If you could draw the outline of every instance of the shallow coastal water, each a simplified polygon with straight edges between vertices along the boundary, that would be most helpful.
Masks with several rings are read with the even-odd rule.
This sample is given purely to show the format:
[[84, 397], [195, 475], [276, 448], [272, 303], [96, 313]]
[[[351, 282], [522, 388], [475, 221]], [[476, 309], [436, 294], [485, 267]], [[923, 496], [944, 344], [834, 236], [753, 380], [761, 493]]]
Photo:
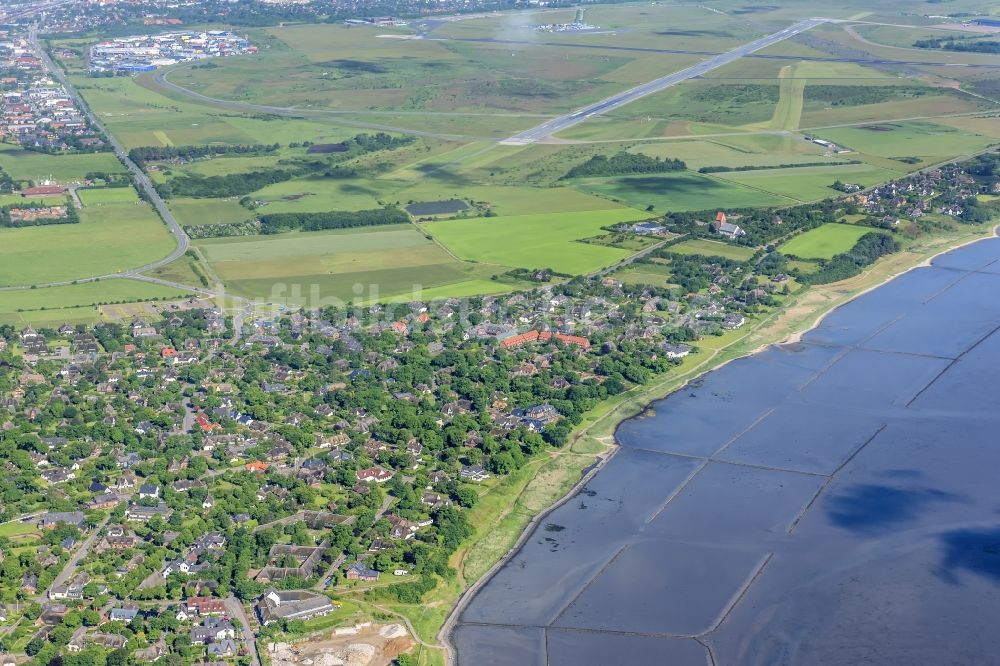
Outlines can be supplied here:
[[460, 665], [642, 665], [983, 664], [1000, 662], [995, 624], [1000, 603], [1000, 239], [989, 239], [951, 252], [836, 310], [801, 340], [729, 364], [653, 405], [655, 414], [625, 421], [616, 433], [621, 449], [581, 492], [551, 513], [460, 614], [452, 636]]

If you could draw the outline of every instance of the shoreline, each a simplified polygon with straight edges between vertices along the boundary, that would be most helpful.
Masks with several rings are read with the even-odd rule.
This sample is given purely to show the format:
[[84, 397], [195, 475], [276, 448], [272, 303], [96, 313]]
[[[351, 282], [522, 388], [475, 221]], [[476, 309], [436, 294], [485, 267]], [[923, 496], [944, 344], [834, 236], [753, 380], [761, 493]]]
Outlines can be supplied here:
[[[512, 559], [544, 519], [575, 496], [621, 449], [617, 441], [617, 431], [624, 422], [641, 416], [652, 408], [655, 403], [665, 399], [697, 379], [734, 361], [755, 355], [771, 347], [799, 343], [804, 335], [818, 327], [832, 312], [866, 294], [871, 292], [916, 269], [931, 266], [935, 258], [980, 241], [998, 237], [1000, 224], [992, 224], [979, 235], [951, 243], [940, 249], [932, 249], [918, 262], [891, 273], [876, 282], [833, 301], [814, 316], [807, 316], [807, 326], [793, 326], [794, 330], [774, 340], [766, 340], [755, 346], [712, 365], [713, 360], [763, 328], [770, 317], [763, 319], [755, 329], [748, 331], [746, 335], [717, 350], [707, 359], [676, 379], [679, 383], [666, 381], [623, 401], [576, 433], [567, 445], [567, 450], [571, 450], [573, 445], [590, 434], [591, 429], [603, 424], [619, 410], [638, 400], [642, 403], [641, 407], [616, 419], [610, 434], [611, 442], [604, 444], [603, 450], [594, 454], [595, 461], [584, 470], [584, 474], [563, 494], [552, 503], [531, 517], [521, 530], [516, 542], [487, 571], [459, 594], [437, 635], [447, 665], [457, 664], [457, 654], [451, 638], [458, 617], [479, 590], [491, 580], [498, 571]], [[774, 311], [775, 321], [791, 314], [791, 306]], [[836, 284], [841, 284], [870, 275], [879, 262], [875, 263], [870, 270]], [[831, 284], [805, 290], [800, 296], [815, 293]], [[663, 395], [655, 395], [665, 385], [671, 386]]]

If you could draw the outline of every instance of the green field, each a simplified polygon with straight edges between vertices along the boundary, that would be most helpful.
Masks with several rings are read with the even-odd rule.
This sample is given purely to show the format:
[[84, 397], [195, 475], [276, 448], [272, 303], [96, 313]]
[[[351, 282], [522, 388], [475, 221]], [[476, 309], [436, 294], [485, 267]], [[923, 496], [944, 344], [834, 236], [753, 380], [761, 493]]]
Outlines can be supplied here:
[[115, 273], [152, 262], [168, 254], [175, 246], [175, 241], [149, 206], [126, 203], [107, 203], [80, 210], [80, 223], [0, 230], [0, 286], [15, 285], [28, 285]]
[[456, 260], [409, 224], [372, 228], [204, 240], [196, 243], [226, 286], [238, 294], [273, 298], [277, 301], [314, 302], [318, 299], [369, 300], [407, 295], [425, 290], [445, 288], [453, 284], [458, 291], [468, 291], [468, 281], [478, 281], [504, 270], [498, 267], [463, 263]]
[[755, 249], [718, 241], [698, 239], [684, 241], [669, 247], [669, 251], [677, 254], [711, 256], [718, 256], [738, 261], [747, 261], [754, 253]]
[[103, 281], [56, 287], [0, 292], [0, 323], [15, 323], [54, 324], [98, 321], [100, 313], [96, 305], [101, 303], [124, 302], [138, 302], [179, 297], [185, 295], [183, 291], [134, 280], [111, 279]]
[[642, 284], [663, 287], [670, 283], [670, 279], [671, 275], [669, 266], [664, 264], [638, 263], [633, 264], [612, 274], [612, 277], [620, 281], [625, 284]]
[[137, 192], [131, 187], [121, 187], [117, 188], [91, 189], [80, 189], [76, 192], [85, 206], [108, 204], [139, 203], [139, 198]]
[[859, 184], [866, 187], [888, 180], [902, 176], [901, 172], [893, 171], [864, 164], [841, 164], [828, 166], [718, 173], [713, 175], [723, 180], [804, 202], [837, 196], [841, 193], [830, 187], [837, 179], [845, 183]]
[[992, 143], [996, 143], [996, 139], [972, 132], [929, 122], [906, 122], [902, 123], [880, 123], [857, 127], [848, 127], [822, 130], [815, 133], [820, 137], [872, 156], [884, 158], [914, 156], [922, 158], [925, 163], [931, 163], [954, 156], [980, 151]]
[[870, 227], [840, 224], [827, 224], [798, 235], [779, 247], [779, 251], [785, 254], [807, 259], [829, 259], [836, 255], [850, 250], [863, 235], [875, 231]]
[[250, 219], [254, 213], [233, 200], [211, 199], [171, 198], [168, 202], [168, 206], [182, 226], [195, 226], [211, 224], [224, 224], [244, 221]]
[[72, 181], [82, 181], [88, 172], [120, 173], [125, 172], [125, 168], [112, 153], [73, 154], [67, 155], [50, 155], [43, 153], [22, 150], [18, 147], [10, 144], [0, 143], [0, 165], [14, 180], [31, 180], [37, 182], [48, 179], [52, 179], [61, 183]]
[[538, 268], [548, 267], [560, 272], [576, 274], [589, 272], [614, 263], [629, 255], [628, 251], [610, 247], [576, 242], [602, 233], [602, 228], [622, 222], [646, 219], [650, 215], [634, 210], [622, 209], [576, 213], [557, 213], [433, 222], [422, 225], [427, 232], [462, 259], [511, 267]]
[[676, 211], [732, 208], [741, 207], [789, 204], [793, 201], [781, 195], [755, 190], [736, 183], [689, 172], [673, 173], [603, 179], [585, 179], [574, 182], [575, 186], [586, 192], [602, 196], [640, 208], [653, 205], [657, 213]]

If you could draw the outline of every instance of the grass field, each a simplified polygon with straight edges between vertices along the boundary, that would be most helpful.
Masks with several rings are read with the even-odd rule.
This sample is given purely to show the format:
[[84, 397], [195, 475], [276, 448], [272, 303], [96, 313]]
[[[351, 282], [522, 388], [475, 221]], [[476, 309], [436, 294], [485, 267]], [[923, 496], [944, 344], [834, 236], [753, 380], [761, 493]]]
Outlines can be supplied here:
[[118, 188], [90, 189], [79, 189], [77, 192], [83, 204], [87, 206], [110, 204], [139, 203], [139, 198], [137, 192], [131, 187], [120, 187]]
[[833, 164], [829, 166], [718, 173], [712, 175], [723, 180], [799, 201], [812, 201], [839, 195], [838, 191], [830, 187], [838, 179], [845, 183], [859, 184], [867, 187], [888, 180], [902, 176], [901, 172], [893, 171], [864, 164]]
[[662, 287], [670, 283], [671, 272], [668, 265], [660, 264], [635, 263], [625, 268], [612, 273], [612, 277], [620, 281], [625, 284], [643, 284]]
[[901, 123], [884, 123], [855, 127], [827, 129], [816, 132], [818, 136], [871, 156], [885, 158], [914, 156], [922, 159], [924, 164], [939, 161], [953, 156], [976, 152], [996, 142], [995, 138], [981, 135], [974, 132], [929, 122], [905, 122]]
[[134, 280], [110, 279], [91, 283], [14, 291], [0, 292], [0, 323], [24, 323], [41, 324], [86, 323], [97, 321], [101, 318], [96, 305], [100, 303], [123, 302], [136, 302], [174, 298], [185, 295], [184, 291]]
[[17, 146], [0, 142], [0, 165], [14, 180], [31, 180], [37, 182], [51, 178], [61, 183], [78, 180], [82, 181], [88, 172], [122, 173], [126, 170], [112, 153], [54, 155], [22, 150]]
[[246, 221], [254, 214], [234, 200], [173, 198], [168, 200], [168, 206], [182, 226], [195, 226], [211, 224], [222, 224]]
[[469, 295], [472, 281], [480, 288], [481, 281], [505, 269], [500, 267], [464, 264], [456, 260], [409, 224], [374, 228], [204, 240], [197, 243], [214, 270], [230, 289], [239, 294], [261, 297], [272, 297], [276, 302], [315, 303], [319, 299], [360, 300], [389, 299], [427, 290], [446, 294], [450, 285], [463, 295]]
[[738, 261], [747, 261], [754, 253], [754, 249], [735, 245], [724, 242], [698, 239], [684, 241], [669, 247], [669, 251], [677, 254], [711, 256], [718, 256]]
[[620, 222], [644, 219], [650, 216], [637, 210], [622, 209], [576, 213], [558, 213], [434, 222], [423, 225], [427, 232], [461, 258], [472, 261], [524, 268], [551, 268], [557, 271], [574, 274], [585, 273], [616, 262], [627, 256], [629, 251], [604, 246], [575, 242], [601, 233], [603, 228]]
[[0, 230], [0, 285], [27, 285], [109, 274], [149, 263], [166, 255], [175, 245], [174, 239], [149, 206], [127, 203], [107, 203], [85, 208], [80, 212], [81, 223]]
[[654, 204], [656, 212], [660, 212], [788, 204], [792, 202], [788, 197], [752, 189], [736, 183], [688, 172], [601, 179], [586, 179], [575, 181], [574, 185], [583, 191], [599, 195], [640, 208]]
[[840, 224], [827, 224], [798, 235], [779, 247], [780, 252], [805, 259], [829, 259], [838, 254], [848, 251], [854, 246], [858, 239], [874, 230], [870, 227]]

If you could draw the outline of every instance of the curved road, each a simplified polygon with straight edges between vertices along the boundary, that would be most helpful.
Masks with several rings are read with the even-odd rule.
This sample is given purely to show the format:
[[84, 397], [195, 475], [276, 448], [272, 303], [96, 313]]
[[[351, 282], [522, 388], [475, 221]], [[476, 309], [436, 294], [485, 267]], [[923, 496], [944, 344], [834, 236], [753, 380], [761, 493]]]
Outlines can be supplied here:
[[[350, 111], [314, 110], [291, 107], [281, 107], [215, 98], [185, 88], [170, 81], [167, 76], [172, 70], [157, 70], [151, 78], [161, 88], [198, 102], [234, 111], [252, 112], [289, 117], [320, 119], [347, 114], [364, 114], [369, 112], [362, 110]], [[433, 132], [373, 123], [338, 117], [336, 122], [339, 124], [383, 131], [401, 132], [412, 135], [446, 140], [473, 139], [488, 141], [497, 139]], [[409, 115], [404, 112], [397, 115]]]
[[62, 286], [111, 278], [132, 278], [141, 273], [160, 268], [182, 257], [189, 247], [189, 238], [157, 192], [149, 178], [129, 157], [127, 152], [117, 139], [106, 129], [73, 86], [69, 82], [65, 74], [51, 59], [38, 40], [36, 27], [32, 26], [29, 35], [30, 42], [45, 66], [52, 75], [64, 88], [95, 128], [106, 136], [115, 154], [131, 173], [137, 186], [156, 210], [177, 242], [177, 246], [171, 253], [159, 260], [125, 271], [104, 275], [32, 285], [0, 287], [0, 291], [12, 291], [35, 287]]

